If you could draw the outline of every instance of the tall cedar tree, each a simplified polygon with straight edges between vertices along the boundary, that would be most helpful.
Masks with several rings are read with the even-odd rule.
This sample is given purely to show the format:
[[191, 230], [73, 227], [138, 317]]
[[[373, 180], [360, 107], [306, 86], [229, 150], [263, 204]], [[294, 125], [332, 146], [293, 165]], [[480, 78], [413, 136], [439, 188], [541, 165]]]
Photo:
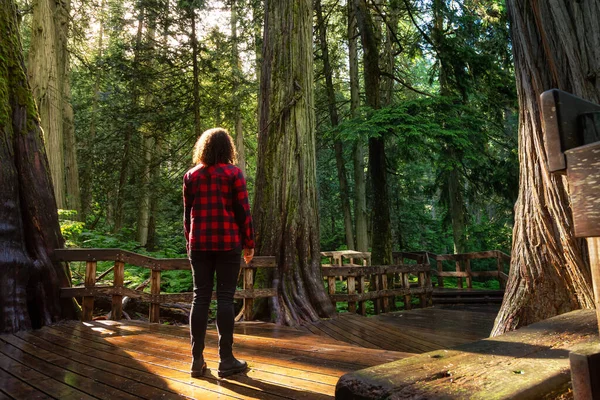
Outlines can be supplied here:
[[72, 301], [59, 298], [59, 288], [70, 286], [68, 275], [63, 264], [50, 261], [53, 250], [62, 247], [64, 243], [60, 231], [55, 197], [49, 173], [49, 166], [43, 144], [42, 133], [32, 93], [27, 80], [17, 22], [16, 5], [12, 0], [0, 0], [0, 80], [0, 172], [0, 248], [0, 332], [11, 332], [40, 327], [63, 318], [74, 318], [75, 312]]
[[271, 303], [271, 310], [276, 322], [291, 325], [333, 315], [335, 310], [324, 289], [320, 268], [319, 228], [316, 186], [315, 124], [313, 84], [312, 22], [313, 9], [311, 0], [284, 1], [266, 0], [261, 81], [259, 140], [259, 147], [254, 210], [258, 255], [276, 255], [278, 265], [273, 284], [278, 290], [278, 296]]
[[583, 254], [583, 242], [574, 237], [572, 216], [570, 211], [566, 179], [549, 174], [547, 166], [547, 156], [544, 149], [539, 97], [542, 92], [552, 88], [558, 88], [594, 102], [600, 102], [600, 81], [592, 71], [600, 71], [600, 48], [597, 41], [600, 36], [600, 0], [577, 2], [511, 0], [507, 2], [510, 19], [520, 112], [519, 140], [520, 190], [515, 212], [511, 269], [504, 300], [491, 334], [496, 335], [575, 309], [594, 307], [590, 271]]
[[[369, 170], [373, 194], [372, 211], [372, 261], [373, 265], [391, 264], [392, 260], [391, 228], [390, 217], [389, 197], [387, 183], [387, 169], [385, 151], [385, 139], [383, 135], [369, 138]], [[355, 13], [363, 47], [364, 81], [367, 105], [375, 110], [381, 108], [380, 88], [381, 72], [379, 65], [379, 40], [376, 34], [374, 23], [365, 0], [354, 0]]]

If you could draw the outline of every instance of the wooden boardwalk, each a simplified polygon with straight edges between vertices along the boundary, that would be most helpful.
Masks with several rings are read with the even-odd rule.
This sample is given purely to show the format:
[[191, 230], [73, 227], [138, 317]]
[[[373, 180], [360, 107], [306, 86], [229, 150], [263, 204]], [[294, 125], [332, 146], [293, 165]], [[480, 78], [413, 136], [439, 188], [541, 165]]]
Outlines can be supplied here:
[[495, 317], [499, 309], [499, 305], [455, 305], [453, 306], [441, 306], [382, 314], [371, 317], [365, 317], [352, 313], [343, 313], [334, 318], [317, 322], [306, 327], [313, 333], [358, 346], [369, 348], [415, 353], [420, 353], [447, 348], [462, 344], [468, 343], [488, 337], [493, 325]]
[[235, 354], [249, 362], [249, 372], [224, 379], [217, 378], [216, 371], [218, 360], [216, 347], [217, 335], [214, 329], [209, 331], [205, 356], [210, 370], [203, 379], [190, 379], [189, 370], [191, 360], [188, 328], [136, 322], [97, 321], [93, 322], [69, 321], [34, 331], [0, 336], [0, 399], [169, 399], [182, 398], [205, 399], [333, 399], [336, 382], [344, 373], [401, 359], [412, 354], [356, 347], [305, 331], [262, 323], [236, 323]]

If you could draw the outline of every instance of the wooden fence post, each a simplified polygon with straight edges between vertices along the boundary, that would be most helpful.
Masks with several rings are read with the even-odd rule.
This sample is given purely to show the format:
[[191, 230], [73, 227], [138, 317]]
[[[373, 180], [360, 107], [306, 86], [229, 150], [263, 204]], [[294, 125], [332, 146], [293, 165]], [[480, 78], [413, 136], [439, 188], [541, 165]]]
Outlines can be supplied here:
[[[405, 289], [410, 289], [410, 286], [409, 273], [402, 273], [402, 287]], [[410, 294], [406, 294], [405, 296], [404, 294], [404, 299], [405, 309], [407, 310], [411, 310], [412, 308], [411, 300], [411, 296]]]
[[[455, 268], [456, 272], [461, 272], [461, 258], [460, 256], [456, 256], [455, 259]], [[463, 278], [461, 277], [457, 277], [457, 287], [461, 289], [463, 288]]]
[[[425, 289], [427, 281], [426, 279], [425, 272], [419, 272], [418, 275], [418, 280], [419, 288], [421, 289]], [[427, 305], [427, 301], [425, 293], [421, 293], [420, 295], [419, 293], [419, 304], [420, 308], [425, 308]]]
[[[443, 265], [442, 260], [437, 260], [437, 257], [436, 259], [437, 269], [441, 274], [443, 271]], [[438, 285], [440, 288], [444, 288], [444, 280], [443, 276], [439, 276], [438, 274], [438, 280], [437, 278]]]
[[498, 277], [500, 288], [501, 289], [505, 289], [506, 284], [505, 283], [501, 276], [501, 273], [503, 273], [503, 263], [500, 251], [496, 251], [497, 269], [498, 273]]
[[[348, 295], [352, 295], [356, 293], [355, 282], [355, 277], [351, 276], [347, 276], [347, 281]], [[348, 304], [348, 311], [351, 312], [355, 313], [357, 308], [357, 304], [353, 301], [349, 301]]]
[[[358, 286], [358, 292], [362, 294], [366, 293], [366, 281], [365, 276], [361, 274], [358, 278], [359, 285]], [[364, 316], [365, 314], [366, 316], [366, 302], [364, 301], [360, 301], [359, 303], [358, 301], [359, 314]]]
[[466, 277], [467, 287], [470, 289], [472, 289], [472, 280], [471, 271], [470, 260], [471, 259], [467, 258], [464, 260], [465, 264], [465, 270], [468, 274], [467, 279]]
[[330, 296], [330, 298], [335, 309], [336, 306], [336, 303], [331, 296], [335, 295], [336, 291], [336, 279], [334, 276], [330, 276], [326, 279], [328, 279], [328, 292]]
[[[252, 267], [247, 266], [242, 270], [244, 270], [243, 274], [243, 278], [244, 290], [248, 293], [249, 291], [253, 291], [254, 287], [254, 272]], [[250, 321], [252, 317], [252, 313], [254, 298], [245, 298], [243, 302], [244, 312], [244, 321]]]
[[[120, 261], [116, 261], [114, 266], [113, 273], [114, 274], [113, 285], [116, 290], [122, 290], [124, 283], [124, 262]], [[113, 294], [112, 299], [112, 303], [111, 318], [117, 321], [122, 318], [122, 294]]]
[[152, 301], [150, 305], [150, 312], [149, 319], [151, 323], [159, 323], [160, 307], [160, 302], [158, 298], [160, 294], [160, 290], [161, 272], [160, 268], [156, 269], [153, 268], [151, 272], [151, 289]]
[[[86, 269], [84, 285], [87, 288], [91, 288], [95, 286], [96, 278], [97, 261], [86, 261]], [[93, 317], [94, 300], [94, 296], [84, 296], [82, 303], [82, 321], [91, 321]]]
[[[382, 304], [382, 308], [381, 312], [382, 312], [386, 313], [390, 311], [390, 298], [387, 296], [383, 296], [381, 299]], [[388, 288], [388, 283], [387, 274], [384, 273], [380, 275], [381, 285], [381, 290], [387, 290]]]

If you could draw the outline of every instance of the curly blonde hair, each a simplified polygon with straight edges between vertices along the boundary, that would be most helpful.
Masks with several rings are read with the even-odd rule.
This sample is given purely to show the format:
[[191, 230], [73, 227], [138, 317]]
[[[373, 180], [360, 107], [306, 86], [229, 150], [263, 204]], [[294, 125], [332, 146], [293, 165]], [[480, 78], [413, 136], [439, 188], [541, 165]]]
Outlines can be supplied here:
[[237, 153], [234, 142], [226, 129], [217, 127], [207, 130], [200, 135], [194, 147], [193, 161], [196, 165], [201, 164], [209, 166], [219, 163], [224, 163], [237, 164]]

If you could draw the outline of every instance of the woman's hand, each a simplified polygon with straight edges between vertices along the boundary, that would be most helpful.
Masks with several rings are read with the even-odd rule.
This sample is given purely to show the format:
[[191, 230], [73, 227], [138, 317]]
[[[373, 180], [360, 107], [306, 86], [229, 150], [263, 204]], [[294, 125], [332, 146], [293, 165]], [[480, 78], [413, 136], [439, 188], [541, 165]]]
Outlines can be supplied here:
[[246, 264], [249, 264], [253, 258], [254, 254], [254, 249], [244, 249], [243, 252], [243, 257]]

